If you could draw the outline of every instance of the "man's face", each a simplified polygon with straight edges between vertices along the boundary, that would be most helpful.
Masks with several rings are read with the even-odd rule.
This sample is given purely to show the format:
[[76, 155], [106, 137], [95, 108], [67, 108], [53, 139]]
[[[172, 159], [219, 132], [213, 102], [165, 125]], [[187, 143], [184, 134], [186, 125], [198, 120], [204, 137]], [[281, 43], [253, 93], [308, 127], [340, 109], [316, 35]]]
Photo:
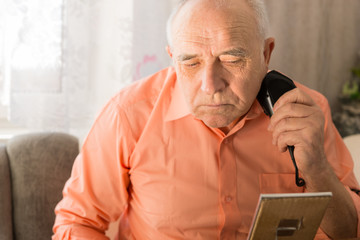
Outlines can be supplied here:
[[225, 6], [216, 6], [216, 1], [196, 0], [188, 3], [182, 8], [174, 20], [172, 33], [173, 39], [173, 46], [168, 49], [174, 63], [178, 78], [180, 82], [187, 102], [193, 115], [204, 122], [208, 127], [223, 128], [232, 124], [247, 113], [255, 99], [266, 71], [268, 62], [273, 45], [273, 41], [265, 41], [260, 37], [257, 24], [251, 8], [244, 1], [231, 1], [235, 3]]

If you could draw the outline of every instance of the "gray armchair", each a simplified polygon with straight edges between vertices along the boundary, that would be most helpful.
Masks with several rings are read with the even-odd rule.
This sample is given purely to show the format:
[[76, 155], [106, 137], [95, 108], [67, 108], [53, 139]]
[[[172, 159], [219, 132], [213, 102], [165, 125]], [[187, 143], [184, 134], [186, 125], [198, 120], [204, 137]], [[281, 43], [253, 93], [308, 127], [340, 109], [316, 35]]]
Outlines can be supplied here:
[[52, 228], [55, 218], [54, 209], [56, 205], [62, 197], [62, 190], [66, 181], [70, 175], [73, 162], [79, 151], [79, 146], [77, 138], [63, 133], [35, 133], [17, 136], [12, 139], [5, 145], [0, 145], [0, 240], [51, 239], [52, 232]]

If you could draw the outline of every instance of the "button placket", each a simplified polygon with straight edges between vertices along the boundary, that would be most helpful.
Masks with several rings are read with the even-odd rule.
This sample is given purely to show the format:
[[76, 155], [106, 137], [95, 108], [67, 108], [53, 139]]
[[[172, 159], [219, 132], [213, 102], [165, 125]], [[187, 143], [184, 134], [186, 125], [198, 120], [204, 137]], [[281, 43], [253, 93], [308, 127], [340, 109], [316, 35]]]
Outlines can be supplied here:
[[229, 203], [233, 200], [232, 196], [228, 195], [225, 197], [225, 202], [228, 203]]
[[222, 231], [228, 231], [224, 229], [232, 228], [235, 223], [238, 209], [236, 202], [237, 183], [236, 172], [236, 158], [234, 154], [234, 150], [231, 137], [227, 137], [222, 141], [220, 149], [220, 157], [219, 161], [220, 167], [220, 186], [221, 202], [222, 208], [224, 212], [224, 219], [225, 221]]
[[224, 139], [223, 142], [225, 144], [229, 144], [230, 143], [230, 139], [228, 137]]

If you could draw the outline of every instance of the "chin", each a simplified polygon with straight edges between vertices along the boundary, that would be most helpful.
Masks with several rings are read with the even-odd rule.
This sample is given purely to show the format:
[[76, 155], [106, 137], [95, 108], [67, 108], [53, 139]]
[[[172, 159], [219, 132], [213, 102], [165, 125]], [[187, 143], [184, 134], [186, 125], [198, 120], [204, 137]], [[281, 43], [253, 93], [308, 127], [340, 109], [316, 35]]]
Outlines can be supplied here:
[[198, 118], [205, 122], [203, 123], [209, 127], [214, 128], [223, 128], [228, 126], [235, 120], [230, 120], [226, 118], [224, 118], [224, 116], [215, 116], [210, 117]]

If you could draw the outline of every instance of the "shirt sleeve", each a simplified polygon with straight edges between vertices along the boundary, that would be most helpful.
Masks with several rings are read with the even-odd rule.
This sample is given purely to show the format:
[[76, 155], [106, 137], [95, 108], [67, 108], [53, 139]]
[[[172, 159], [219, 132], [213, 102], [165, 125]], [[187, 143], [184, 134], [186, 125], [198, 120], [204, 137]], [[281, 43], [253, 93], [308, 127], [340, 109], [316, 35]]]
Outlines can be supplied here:
[[320, 106], [323, 110], [325, 117], [325, 151], [327, 158], [329, 162], [333, 168], [340, 181], [342, 182], [352, 198], [355, 207], [357, 212], [358, 218], [358, 232], [357, 236], [360, 237], [360, 224], [359, 220], [360, 212], [360, 196], [353, 190], [360, 190], [359, 185], [353, 171], [354, 165], [351, 155], [346, 146], [343, 140], [332, 121], [330, 108], [326, 99], [324, 97], [320, 103]]
[[56, 217], [53, 228], [54, 234], [52, 240], [69, 239], [108, 239], [105, 235], [109, 222], [114, 221], [123, 213], [127, 206], [128, 198], [127, 188], [129, 184], [129, 177], [128, 172], [129, 168], [128, 161], [132, 142], [132, 137], [125, 114], [119, 108], [113, 99], [105, 107], [95, 122], [87, 137], [79, 154], [74, 163], [71, 176], [66, 183], [63, 192], [63, 198], [58, 204], [55, 209]]

